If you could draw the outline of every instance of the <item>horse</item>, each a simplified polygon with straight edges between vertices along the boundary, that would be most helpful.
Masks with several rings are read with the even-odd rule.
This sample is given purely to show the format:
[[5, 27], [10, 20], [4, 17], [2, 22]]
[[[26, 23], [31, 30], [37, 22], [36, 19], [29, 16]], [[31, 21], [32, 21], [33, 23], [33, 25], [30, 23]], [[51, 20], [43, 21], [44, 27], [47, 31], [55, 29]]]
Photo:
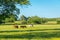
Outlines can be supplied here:
[[24, 25], [19, 26], [22, 28], [28, 28]]
[[18, 25], [16, 24], [15, 23], [14, 28], [18, 28]]
[[28, 25], [31, 27], [33, 27], [33, 24]]

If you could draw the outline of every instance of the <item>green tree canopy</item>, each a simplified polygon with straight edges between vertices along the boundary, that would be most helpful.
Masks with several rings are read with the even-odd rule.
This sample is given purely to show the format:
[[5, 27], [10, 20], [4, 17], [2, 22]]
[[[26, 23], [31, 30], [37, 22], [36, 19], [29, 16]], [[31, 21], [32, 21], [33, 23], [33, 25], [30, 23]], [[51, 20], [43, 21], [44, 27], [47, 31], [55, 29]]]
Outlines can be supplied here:
[[20, 18], [21, 24], [27, 24], [27, 16], [26, 18], [23, 14]]
[[[17, 4], [20, 4], [20, 5], [28, 5], [29, 4], [29, 1], [28, 0], [0, 0], [0, 9], [1, 11], [0, 11], [0, 14], [4, 14], [5, 15], [7, 13], [7, 16], [8, 14], [12, 13], [16, 15], [15, 13], [17, 13], [18, 14], [19, 13], [19, 9], [18, 8], [16, 8], [16, 6]], [[14, 12], [16, 12], [14, 13]]]
[[36, 16], [32, 16], [34, 17], [29, 17], [27, 21], [30, 25], [31, 23], [34, 24], [41, 24], [41, 20], [40, 17]]
[[2, 20], [6, 20], [4, 19], [10, 16], [10, 14], [14, 15], [14, 17], [19, 17], [17, 16], [20, 12], [19, 9], [15, 6], [18, 4], [20, 4], [20, 6], [23, 5], [28, 5], [29, 4], [29, 0], [0, 0], [0, 17], [1, 15], [0, 19]]
[[20, 18], [20, 20], [25, 20], [26, 22], [27, 18], [27, 16], [26, 18], [23, 14]]

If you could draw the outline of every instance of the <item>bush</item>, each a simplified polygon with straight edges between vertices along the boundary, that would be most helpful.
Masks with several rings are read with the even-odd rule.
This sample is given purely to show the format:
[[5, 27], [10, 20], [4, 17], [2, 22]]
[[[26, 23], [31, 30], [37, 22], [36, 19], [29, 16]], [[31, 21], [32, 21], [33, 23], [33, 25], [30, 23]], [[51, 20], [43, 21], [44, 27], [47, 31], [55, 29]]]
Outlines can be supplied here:
[[57, 24], [60, 24], [60, 20], [59, 21], [58, 19]]
[[21, 21], [20, 25], [21, 24], [27, 24], [27, 21], [23, 21], [25, 20]]

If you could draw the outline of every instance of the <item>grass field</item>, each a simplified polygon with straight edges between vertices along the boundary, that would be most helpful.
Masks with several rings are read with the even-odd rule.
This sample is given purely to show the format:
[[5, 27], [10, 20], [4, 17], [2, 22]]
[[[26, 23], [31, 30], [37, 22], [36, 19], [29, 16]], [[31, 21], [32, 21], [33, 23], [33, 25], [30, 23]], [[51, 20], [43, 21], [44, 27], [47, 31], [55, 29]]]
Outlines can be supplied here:
[[14, 25], [0, 25], [0, 40], [60, 40], [60, 25], [35, 25], [32, 27], [30, 27], [27, 25], [26, 24], [27, 28], [20, 28], [20, 24], [18, 29], [14, 28]]

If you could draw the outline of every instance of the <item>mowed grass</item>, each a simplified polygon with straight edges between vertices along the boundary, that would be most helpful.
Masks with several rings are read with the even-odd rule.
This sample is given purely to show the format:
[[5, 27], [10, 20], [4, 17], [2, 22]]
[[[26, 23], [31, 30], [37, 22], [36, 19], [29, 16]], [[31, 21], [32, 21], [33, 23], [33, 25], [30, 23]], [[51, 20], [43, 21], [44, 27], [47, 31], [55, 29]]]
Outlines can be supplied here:
[[30, 27], [29, 25], [25, 25], [28, 27], [23, 29], [22, 27], [21, 29], [19, 24], [18, 26], [20, 27], [18, 29], [14, 28], [14, 25], [0, 25], [0, 30], [32, 30], [43, 29], [60, 29], [60, 25], [35, 25], [32, 27]]
[[60, 25], [34, 25], [33, 27], [29, 27], [29, 25], [25, 25], [28, 27], [26, 28], [20, 28], [20, 24], [19, 26], [18, 24], [19, 28], [18, 29], [14, 28], [14, 25], [0, 25], [0, 39], [3, 40], [60, 40]]

